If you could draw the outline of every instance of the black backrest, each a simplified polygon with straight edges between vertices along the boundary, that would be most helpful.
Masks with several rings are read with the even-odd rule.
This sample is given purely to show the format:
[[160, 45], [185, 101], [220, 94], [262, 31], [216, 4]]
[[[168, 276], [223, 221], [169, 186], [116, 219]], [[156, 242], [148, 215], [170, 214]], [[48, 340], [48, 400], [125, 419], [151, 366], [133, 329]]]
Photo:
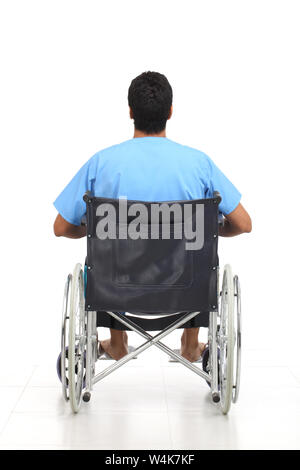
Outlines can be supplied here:
[[[87, 272], [86, 309], [151, 314], [163, 313], [167, 314], [189, 311], [212, 311], [217, 309], [218, 231], [218, 206], [221, 199], [218, 193], [214, 193], [214, 198], [188, 201], [153, 202], [131, 201], [92, 197], [88, 192], [84, 197], [87, 207]], [[166, 217], [154, 220], [153, 214], [163, 213]], [[109, 227], [111, 234], [105, 234]], [[192, 229], [194, 240], [191, 239]]]

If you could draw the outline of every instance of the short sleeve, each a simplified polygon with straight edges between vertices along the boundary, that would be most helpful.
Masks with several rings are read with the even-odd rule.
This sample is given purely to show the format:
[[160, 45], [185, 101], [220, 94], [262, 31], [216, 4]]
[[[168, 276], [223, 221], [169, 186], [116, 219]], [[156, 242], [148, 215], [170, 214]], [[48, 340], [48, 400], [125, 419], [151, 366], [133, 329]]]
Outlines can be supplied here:
[[96, 155], [95, 155], [86, 162], [69, 183], [53, 203], [56, 209], [65, 220], [71, 224], [79, 226], [86, 211], [86, 206], [83, 197], [86, 191], [90, 191], [93, 192], [93, 184], [96, 176], [97, 164]]
[[213, 192], [217, 191], [220, 193], [222, 200], [219, 206], [220, 211], [225, 215], [229, 214], [236, 208], [239, 203], [241, 198], [241, 194], [235, 186], [231, 182], [214, 163], [209, 157], [207, 157], [209, 165], [209, 181], [208, 192], [207, 197], [213, 197]]

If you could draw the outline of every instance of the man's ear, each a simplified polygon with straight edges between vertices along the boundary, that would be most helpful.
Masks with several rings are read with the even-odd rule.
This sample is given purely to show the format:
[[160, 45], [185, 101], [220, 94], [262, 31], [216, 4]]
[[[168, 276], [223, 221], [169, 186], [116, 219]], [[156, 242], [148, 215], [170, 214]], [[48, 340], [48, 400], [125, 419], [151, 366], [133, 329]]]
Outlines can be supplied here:
[[130, 119], [134, 119], [133, 112], [131, 108], [132, 107], [129, 107], [129, 111]]
[[169, 111], [168, 121], [170, 119], [173, 113], [173, 105], [171, 105], [170, 112]]

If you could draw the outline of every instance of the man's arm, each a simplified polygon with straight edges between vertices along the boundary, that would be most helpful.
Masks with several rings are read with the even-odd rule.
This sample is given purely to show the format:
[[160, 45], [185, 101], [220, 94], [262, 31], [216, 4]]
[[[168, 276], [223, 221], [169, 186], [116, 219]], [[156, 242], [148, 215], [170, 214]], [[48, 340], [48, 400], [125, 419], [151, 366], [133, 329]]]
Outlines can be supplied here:
[[219, 227], [219, 236], [226, 237], [232, 237], [243, 233], [247, 233], [251, 232], [252, 228], [252, 222], [250, 216], [244, 208], [240, 202], [237, 207], [230, 213], [225, 216], [225, 221], [224, 225]]
[[78, 226], [71, 224], [64, 219], [60, 214], [58, 214], [54, 223], [54, 233], [57, 237], [61, 237], [61, 236], [74, 239], [78, 239], [86, 236], [86, 226]]

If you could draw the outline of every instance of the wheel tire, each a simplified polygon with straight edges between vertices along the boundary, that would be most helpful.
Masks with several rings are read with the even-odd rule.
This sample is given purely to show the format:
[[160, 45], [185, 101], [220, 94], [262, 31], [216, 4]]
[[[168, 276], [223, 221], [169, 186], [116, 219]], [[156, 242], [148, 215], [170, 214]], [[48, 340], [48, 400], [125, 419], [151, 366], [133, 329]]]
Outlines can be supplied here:
[[234, 285], [235, 305], [235, 309], [234, 316], [236, 336], [235, 340], [234, 363], [234, 380], [233, 387], [232, 402], [236, 403], [238, 399], [240, 387], [241, 362], [241, 290], [239, 280], [237, 274], [234, 278]]
[[[209, 374], [210, 372], [210, 364], [209, 347], [207, 347], [204, 352], [202, 356], [202, 367], [203, 371]], [[218, 381], [220, 384], [220, 354], [219, 347], [217, 351], [218, 357]], [[207, 381], [206, 382], [210, 388], [211, 387], [211, 383]]]
[[84, 360], [86, 344], [86, 313], [84, 309], [84, 294], [83, 273], [79, 262], [75, 267], [72, 278], [72, 283], [70, 305], [69, 332], [68, 362], [69, 396], [71, 407], [74, 413], [78, 412], [81, 404], [84, 375]]
[[220, 389], [220, 397], [221, 407], [223, 414], [228, 414], [231, 405], [233, 385], [234, 341], [234, 285], [232, 271], [230, 265], [226, 264], [224, 269], [222, 287], [220, 306], [219, 312], [220, 318], [220, 327], [218, 333], [217, 340], [220, 351], [220, 381], [219, 385]]
[[[61, 383], [62, 381], [62, 375], [61, 358], [62, 354], [60, 353], [57, 359], [56, 368], [58, 377], [60, 381]], [[67, 361], [68, 357], [68, 347], [66, 347], [65, 350], [65, 358]], [[86, 381], [86, 375], [84, 375], [83, 382], [83, 388], [85, 387]], [[84, 368], [86, 368], [86, 353], [85, 351], [84, 360]], [[68, 389], [68, 379], [66, 375], [66, 389]], [[76, 365], [75, 370], [76, 375], [78, 371], [78, 367]], [[66, 369], [65, 367], [66, 373], [68, 369], [66, 364]]]
[[[202, 367], [203, 371], [209, 374], [210, 370], [209, 363], [209, 349], [207, 346], [206, 348], [202, 355]], [[206, 382], [210, 388], [210, 385], [211, 387], [210, 383], [211, 382], [206, 381]]]
[[61, 352], [58, 358], [57, 363], [57, 372], [62, 384], [62, 390], [63, 396], [66, 401], [69, 401], [68, 378], [68, 357], [67, 353], [68, 349], [69, 329], [70, 302], [70, 296], [72, 281], [72, 276], [73, 275], [69, 274], [65, 285], [63, 301], [62, 321], [61, 338]]

